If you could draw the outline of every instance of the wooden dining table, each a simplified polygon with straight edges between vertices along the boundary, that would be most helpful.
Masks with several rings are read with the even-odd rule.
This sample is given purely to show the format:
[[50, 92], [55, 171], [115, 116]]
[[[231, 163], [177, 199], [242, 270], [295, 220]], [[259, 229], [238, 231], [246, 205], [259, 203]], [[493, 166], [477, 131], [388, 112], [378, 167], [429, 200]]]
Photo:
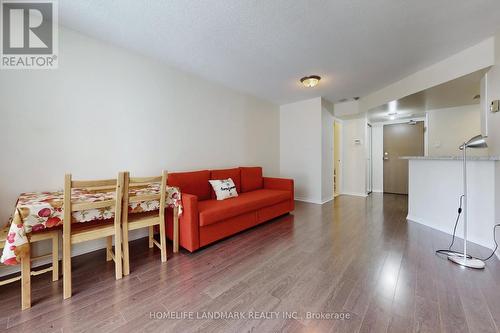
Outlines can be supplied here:
[[[0, 262], [6, 265], [16, 265], [23, 261], [28, 262], [30, 254], [29, 238], [31, 234], [55, 228], [62, 228], [63, 220], [63, 190], [58, 191], [23, 193], [19, 196], [11, 222]], [[167, 187], [166, 206], [173, 209], [173, 244], [174, 254], [179, 248], [179, 233], [178, 216], [182, 214], [181, 193], [177, 187]], [[93, 209], [84, 211], [80, 211], [72, 213], [72, 223], [84, 223], [111, 219], [115, 215], [111, 209]], [[113, 199], [116, 192], [98, 192], [85, 189], [72, 189], [72, 199], [81, 202], [93, 202]], [[129, 214], [153, 211], [159, 209], [159, 200], [132, 202], [129, 207]], [[130, 195], [158, 194], [160, 190], [160, 184], [155, 183], [142, 187], [130, 188]]]

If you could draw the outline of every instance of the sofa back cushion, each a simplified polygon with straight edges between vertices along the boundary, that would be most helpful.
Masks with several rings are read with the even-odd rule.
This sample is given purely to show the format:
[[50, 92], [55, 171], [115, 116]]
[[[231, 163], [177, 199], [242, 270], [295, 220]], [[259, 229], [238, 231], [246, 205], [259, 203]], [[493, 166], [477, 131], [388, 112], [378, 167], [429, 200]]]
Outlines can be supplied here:
[[241, 189], [242, 193], [252, 191], [263, 188], [263, 184], [262, 167], [240, 167], [241, 175]]
[[[241, 183], [240, 168], [234, 168], [230, 169], [211, 170], [210, 180], [219, 180], [231, 178], [236, 186], [236, 190], [239, 194], [241, 191]], [[216, 199], [216, 197], [215, 193], [212, 188], [211, 191], [211, 197], [212, 199]]]
[[210, 172], [209, 170], [200, 170], [202, 171], [183, 172], [173, 173], [169, 173], [167, 181], [168, 185], [173, 186], [179, 187], [182, 192], [194, 195], [196, 195], [200, 201], [210, 199], [211, 186], [209, 182]]

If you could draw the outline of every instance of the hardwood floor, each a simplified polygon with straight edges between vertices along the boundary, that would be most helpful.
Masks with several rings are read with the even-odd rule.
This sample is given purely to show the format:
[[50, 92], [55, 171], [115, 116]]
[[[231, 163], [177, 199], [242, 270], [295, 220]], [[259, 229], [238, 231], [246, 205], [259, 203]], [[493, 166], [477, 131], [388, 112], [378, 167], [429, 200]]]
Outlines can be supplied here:
[[[104, 250], [77, 257], [73, 260], [73, 298], [62, 301], [62, 280], [52, 283], [49, 274], [33, 278], [33, 308], [20, 312], [20, 285], [0, 287], [0, 330], [10, 332], [32, 331], [43, 332], [112, 332], [164, 331], [181, 332], [201, 331], [206, 332], [268, 332], [272, 331], [305, 332], [498, 332], [500, 327], [500, 262], [494, 257], [483, 271], [464, 269], [434, 254], [434, 250], [448, 246], [449, 236], [426, 227], [405, 221], [407, 204], [405, 196], [375, 194], [367, 198], [341, 196], [322, 206], [297, 202], [295, 212], [232, 237], [192, 254], [182, 251], [176, 255], [172, 255], [170, 243], [168, 262], [161, 264], [158, 249], [148, 249], [146, 238], [131, 243], [131, 275], [115, 282], [113, 264], [105, 261]], [[219, 320], [197, 319], [214, 311], [242, 311], [244, 315], [277, 312], [279, 318], [238, 320], [234, 319]], [[345, 320], [309, 319], [304, 316], [306, 311], [317, 313], [343, 313], [351, 316]], [[178, 316], [192, 314], [195, 319], [168, 319], [161, 317], [174, 310]], [[471, 244], [471, 251], [478, 256], [486, 256], [489, 250]], [[295, 318], [282, 318], [286, 311], [299, 313]]]

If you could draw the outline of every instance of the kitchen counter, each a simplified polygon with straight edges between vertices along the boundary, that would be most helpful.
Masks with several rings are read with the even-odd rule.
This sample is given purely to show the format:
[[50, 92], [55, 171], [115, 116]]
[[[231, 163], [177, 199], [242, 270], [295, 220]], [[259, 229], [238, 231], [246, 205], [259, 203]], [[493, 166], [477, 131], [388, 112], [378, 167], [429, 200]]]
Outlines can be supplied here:
[[[408, 210], [407, 220], [423, 224], [446, 233], [452, 234], [460, 198], [463, 192], [463, 160], [461, 156], [412, 156], [403, 158], [408, 159], [409, 169]], [[467, 156], [469, 219], [469, 240], [489, 248], [494, 246], [492, 229], [495, 222], [495, 199], [495, 186], [500, 183], [500, 156]], [[457, 229], [457, 237], [463, 237], [463, 221], [461, 220]], [[445, 241], [439, 245], [444, 248], [449, 244]]]
[[[460, 156], [406, 156], [400, 157], [401, 159], [414, 160], [463, 160], [463, 158], [460, 154]], [[474, 161], [500, 161], [500, 156], [467, 156], [467, 160]]]

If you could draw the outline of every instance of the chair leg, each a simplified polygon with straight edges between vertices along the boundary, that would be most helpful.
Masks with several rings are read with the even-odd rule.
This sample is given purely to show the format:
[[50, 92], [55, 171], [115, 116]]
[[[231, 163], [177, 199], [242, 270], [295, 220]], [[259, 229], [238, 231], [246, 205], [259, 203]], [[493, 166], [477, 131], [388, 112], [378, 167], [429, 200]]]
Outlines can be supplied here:
[[31, 260], [29, 252], [21, 260], [21, 293], [22, 303], [21, 305], [22, 311], [31, 307]]
[[160, 220], [159, 228], [160, 232], [160, 236], [161, 254], [161, 261], [166, 263], [167, 259], [166, 238], [166, 234], [165, 229], [166, 229], [164, 220]]
[[128, 225], [124, 223], [122, 228], [123, 234], [122, 240], [123, 246], [123, 275], [127, 276], [128, 275], [130, 274], [129, 251], [128, 234]]
[[179, 213], [179, 208], [177, 207], [176, 206], [173, 210], [173, 251], [174, 253], [178, 253], [179, 251], [179, 222], [178, 218], [179, 216], [178, 211]]
[[69, 233], [65, 233], [63, 237], [63, 298], [66, 299], [72, 297], [72, 287], [71, 282], [72, 284], [71, 273], [71, 237]]
[[112, 259], [111, 252], [112, 254], [112, 236], [108, 236], [106, 240], [107, 241], [106, 254], [106, 261], [111, 261]]
[[121, 224], [119, 223], [115, 223], [115, 249], [114, 253], [115, 259], [115, 268], [116, 280], [121, 279], [123, 275], [122, 264], [122, 237]]
[[154, 228], [153, 226], [149, 226], [149, 248], [153, 248], [153, 242], [154, 232]]
[[56, 282], [59, 278], [59, 232], [57, 231], [52, 233], [52, 280]]

